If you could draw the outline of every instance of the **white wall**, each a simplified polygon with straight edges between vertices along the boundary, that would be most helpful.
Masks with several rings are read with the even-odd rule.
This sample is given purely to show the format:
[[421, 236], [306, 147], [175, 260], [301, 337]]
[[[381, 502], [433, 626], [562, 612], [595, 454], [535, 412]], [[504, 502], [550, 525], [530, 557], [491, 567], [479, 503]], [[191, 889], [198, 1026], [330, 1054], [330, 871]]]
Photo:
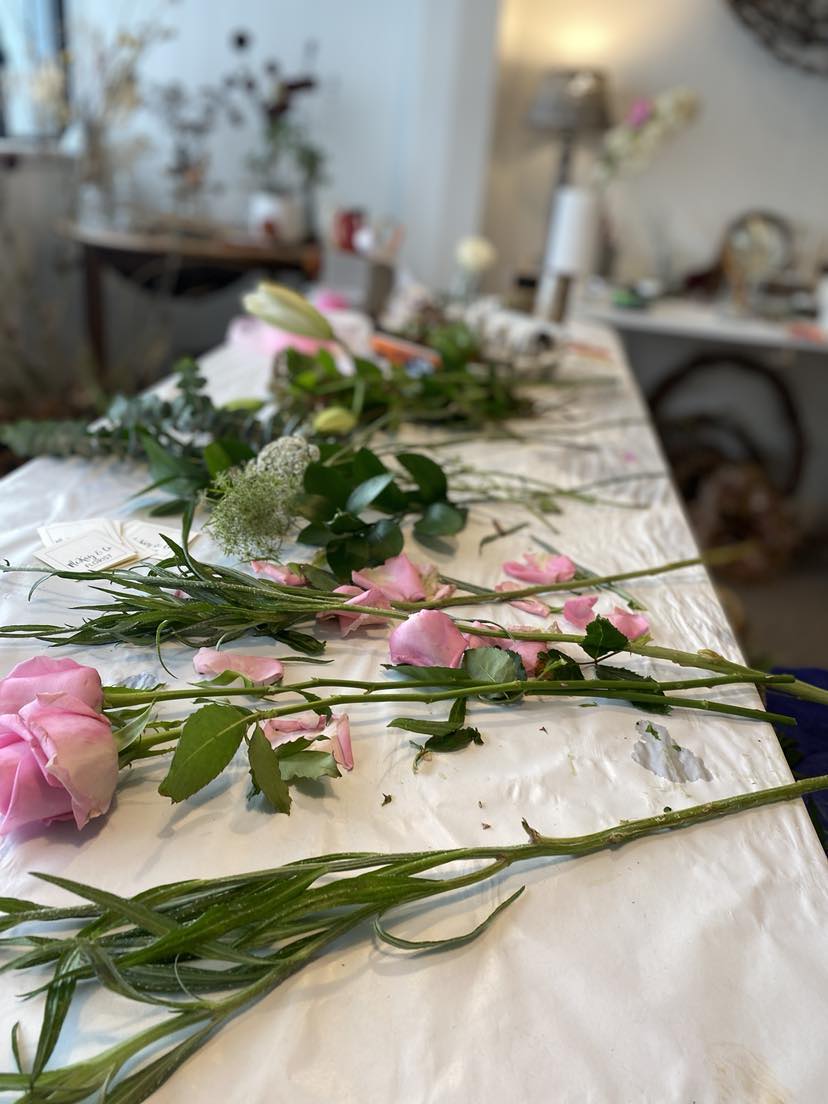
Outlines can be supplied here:
[[[768, 207], [791, 219], [798, 229], [805, 263], [828, 256], [828, 142], [826, 138], [828, 80], [810, 77], [775, 60], [734, 17], [723, 0], [569, 0], [504, 0], [499, 47], [501, 65], [484, 225], [501, 252], [500, 278], [504, 286], [515, 268], [535, 268], [541, 253], [557, 153], [554, 142], [529, 131], [524, 120], [540, 73], [545, 66], [578, 64], [602, 67], [608, 74], [615, 118], [619, 118], [635, 97], [654, 93], [677, 84], [690, 85], [702, 99], [701, 117], [659, 153], [645, 173], [610, 188], [612, 223], [623, 257], [622, 275], [642, 275], [652, 267], [655, 235], [662, 235], [678, 270], [707, 264], [716, 253], [726, 223], [749, 207]], [[583, 173], [587, 158], [582, 154], [579, 165]]]
[[[148, 81], [166, 82], [175, 79], [188, 86], [217, 81], [244, 59], [256, 63], [275, 56], [289, 72], [300, 67], [303, 43], [312, 38], [319, 44], [317, 69], [322, 88], [301, 101], [312, 134], [329, 153], [332, 184], [324, 191], [324, 206], [362, 206], [375, 216], [386, 216], [405, 223], [407, 234], [404, 257], [424, 280], [444, 285], [451, 273], [451, 249], [456, 238], [477, 228], [480, 219], [488, 149], [490, 104], [494, 83], [498, 0], [193, 0], [132, 4], [119, 0], [69, 0], [71, 26], [95, 26], [109, 33], [155, 16], [178, 29], [177, 38], [153, 48], [142, 71]], [[225, 188], [211, 203], [216, 217], [243, 222], [248, 182], [242, 161], [255, 140], [255, 126], [234, 130], [225, 124], [217, 131], [213, 147], [214, 176]], [[170, 188], [162, 173], [170, 142], [157, 122], [145, 115], [137, 121], [156, 147], [136, 173], [136, 191], [143, 201], [158, 204]], [[249, 29], [254, 35], [253, 50], [241, 56], [230, 49], [230, 34], [237, 29]]]

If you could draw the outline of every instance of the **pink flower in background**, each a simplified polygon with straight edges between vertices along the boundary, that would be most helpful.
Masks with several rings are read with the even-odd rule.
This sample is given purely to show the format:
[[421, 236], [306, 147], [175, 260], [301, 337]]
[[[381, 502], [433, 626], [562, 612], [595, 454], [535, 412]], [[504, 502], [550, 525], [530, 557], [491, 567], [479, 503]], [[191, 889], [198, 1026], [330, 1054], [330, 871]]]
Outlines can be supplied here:
[[283, 666], [278, 659], [224, 651], [208, 648], [201, 648], [194, 654], [193, 663], [195, 671], [199, 674], [219, 675], [226, 671], [236, 672], [256, 683], [269, 684], [282, 680], [284, 671]]
[[285, 586], [298, 587], [305, 586], [307, 581], [303, 575], [295, 573], [285, 566], [261, 560], [254, 560], [250, 565], [254, 573]]
[[630, 640], [634, 640], [650, 631], [650, 626], [648, 619], [642, 615], [633, 613], [617, 605], [608, 616], [608, 620], [622, 633]]
[[341, 293], [329, 288], [319, 287], [310, 296], [311, 303], [321, 312], [345, 310], [349, 309], [351, 305], [347, 297]]
[[628, 111], [625, 121], [632, 128], [637, 129], [641, 127], [649, 121], [653, 114], [654, 108], [653, 102], [649, 99], [645, 98], [639, 98], [633, 102]]
[[240, 346], [267, 355], [274, 356], [290, 347], [311, 357], [321, 350], [326, 349], [335, 355], [339, 350], [338, 344], [334, 341], [298, 335], [275, 327], [258, 318], [248, 317], [237, 317], [232, 320], [228, 328], [227, 340], [230, 345]]
[[542, 556], [535, 553], [525, 553], [522, 561], [510, 561], [503, 564], [504, 572], [514, 578], [530, 584], [551, 584], [568, 581], [573, 578], [576, 572], [575, 564], [568, 556], [547, 554]]
[[583, 631], [590, 622], [596, 618], [594, 607], [598, 599], [594, 596], [581, 595], [568, 599], [563, 605], [563, 616], [573, 627]]
[[421, 610], [397, 626], [389, 635], [389, 647], [392, 664], [409, 664], [417, 666], [430, 666], [459, 667], [467, 644], [466, 637], [459, 631], [451, 618], [441, 610]]
[[321, 732], [327, 723], [326, 717], [311, 710], [301, 712], [282, 717], [269, 718], [262, 722], [262, 729], [266, 737], [274, 747], [292, 740], [305, 734]]
[[14, 667], [8, 675], [0, 680], [0, 714], [16, 713], [26, 704], [34, 699], [38, 693], [67, 693], [84, 702], [93, 710], [100, 711], [103, 700], [101, 679], [97, 669], [82, 665], [69, 658], [54, 658], [43, 656], [21, 662]]
[[[363, 606], [378, 609], [390, 609], [390, 602], [383, 592], [376, 588], [364, 590], [356, 586], [344, 584], [334, 589], [333, 594], [350, 595], [345, 604], [350, 607]], [[366, 625], [386, 623], [386, 619], [376, 614], [349, 613], [342, 611], [324, 611], [315, 615], [318, 621], [337, 619], [343, 637]]]
[[[524, 598], [511, 601], [508, 604], [529, 614], [543, 618], [548, 617], [550, 612], [547, 605], [535, 598]], [[502, 593], [521, 589], [517, 583], [505, 581], [496, 585], [495, 590]]]
[[[109, 721], [86, 701], [69, 693], [38, 691], [34, 699], [21, 706], [18, 712], [0, 716], [0, 835], [29, 825], [73, 818], [79, 830], [91, 819], [107, 813], [117, 784], [118, 752]], [[66, 671], [58, 671], [56, 683]]]

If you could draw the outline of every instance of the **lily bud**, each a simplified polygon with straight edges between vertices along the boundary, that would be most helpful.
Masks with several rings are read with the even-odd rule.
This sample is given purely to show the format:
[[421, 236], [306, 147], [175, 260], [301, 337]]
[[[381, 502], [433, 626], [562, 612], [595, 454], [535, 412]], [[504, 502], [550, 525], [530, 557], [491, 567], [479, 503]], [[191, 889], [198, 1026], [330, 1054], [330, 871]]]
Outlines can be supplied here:
[[290, 289], [278, 284], [264, 281], [260, 283], [256, 290], [245, 295], [242, 300], [243, 307], [248, 313], [257, 317], [279, 329], [290, 333], [325, 341], [335, 339], [335, 335], [327, 319], [302, 296]]

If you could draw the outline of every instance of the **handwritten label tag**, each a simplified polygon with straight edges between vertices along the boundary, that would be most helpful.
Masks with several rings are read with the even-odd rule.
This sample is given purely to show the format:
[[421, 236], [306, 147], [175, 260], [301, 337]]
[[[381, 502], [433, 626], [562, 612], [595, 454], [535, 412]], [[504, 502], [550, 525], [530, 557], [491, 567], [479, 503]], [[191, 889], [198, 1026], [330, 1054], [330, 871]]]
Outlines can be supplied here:
[[73, 539], [38, 550], [34, 555], [49, 566], [62, 570], [80, 571], [103, 570], [129, 563], [137, 558], [135, 550], [119, 540], [114, 539], [102, 530], [93, 530]]

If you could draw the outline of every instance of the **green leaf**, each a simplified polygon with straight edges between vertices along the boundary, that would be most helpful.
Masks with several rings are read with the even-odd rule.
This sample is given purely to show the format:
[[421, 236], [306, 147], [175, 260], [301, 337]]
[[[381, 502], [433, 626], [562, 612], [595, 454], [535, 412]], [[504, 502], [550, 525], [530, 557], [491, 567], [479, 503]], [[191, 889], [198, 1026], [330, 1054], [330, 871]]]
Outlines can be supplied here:
[[463, 529], [466, 523], [467, 511], [456, 507], [446, 502], [432, 502], [427, 508], [424, 514], [414, 525], [414, 536], [434, 537], [454, 535]]
[[352, 572], [367, 565], [371, 557], [371, 547], [365, 537], [348, 536], [333, 539], [326, 547], [326, 553], [329, 566], [341, 582], [350, 582]]
[[390, 933], [381, 925], [381, 917], [374, 919], [374, 931], [380, 940], [400, 949], [407, 950], [430, 951], [452, 949], [467, 944], [475, 939], [489, 927], [498, 915], [511, 905], [524, 892], [525, 886], [521, 887], [500, 904], [479, 924], [471, 930], [458, 936], [435, 940], [408, 940]]
[[[520, 656], [515, 652], [494, 647], [482, 647], [466, 650], [462, 666], [471, 681], [475, 683], [489, 682], [494, 683], [504, 683], [526, 680], [526, 673]], [[520, 689], [509, 691], [498, 691], [492, 694], [480, 694], [481, 699], [501, 702], [518, 700], [522, 695]]]
[[327, 752], [304, 750], [295, 754], [283, 756], [279, 755], [278, 759], [281, 776], [286, 783], [302, 780], [316, 780], [326, 777], [340, 777], [340, 772], [332, 754]]
[[314, 589], [330, 593], [339, 585], [337, 579], [331, 573], [310, 564], [290, 562], [288, 566], [290, 570], [305, 577]]
[[418, 682], [431, 686], [442, 686], [448, 684], [467, 684], [471, 681], [465, 670], [438, 666], [418, 666], [402, 664], [398, 665], [383, 665], [389, 670], [400, 673], [407, 680]]
[[250, 448], [239, 441], [218, 439], [210, 442], [204, 449], [203, 454], [204, 462], [212, 479], [221, 472], [237, 466], [242, 462], [253, 458], [254, 454]]
[[316, 494], [305, 494], [299, 498], [296, 509], [297, 515], [313, 523], [325, 523], [336, 514], [338, 507], [330, 498]]
[[584, 650], [594, 659], [598, 659], [606, 655], [625, 650], [628, 643], [628, 638], [616, 628], [604, 617], [598, 616], [587, 626], [582, 646]]
[[185, 723], [168, 773], [159, 787], [159, 793], [178, 803], [204, 787], [222, 772], [232, 759], [241, 742], [249, 712], [230, 705], [208, 704], [189, 716]]
[[52, 979], [48, 986], [42, 1022], [37, 1047], [32, 1066], [32, 1077], [37, 1078], [44, 1068], [56, 1045], [64, 1022], [73, 998], [77, 982], [74, 972], [81, 961], [81, 957], [76, 947], [69, 947], [60, 954]]
[[176, 456], [166, 451], [154, 438], [143, 432], [140, 438], [149, 463], [150, 472], [156, 485], [163, 485], [165, 490], [176, 496], [190, 497], [195, 490], [207, 485], [208, 479], [206, 469], [202, 469], [196, 462], [189, 458]]
[[438, 721], [420, 720], [415, 718], [397, 717], [390, 721], [387, 726], [419, 734], [431, 736], [444, 736], [456, 731], [459, 726], [451, 721]]
[[[649, 676], [644, 676], [639, 673], [620, 667], [598, 664], [596, 668], [596, 678], [612, 681], [631, 681], [641, 684], [636, 688], [636, 692], [651, 692], [655, 698], [665, 698], [664, 692], [659, 686], [656, 680]], [[669, 714], [672, 710], [666, 700], [662, 701], [644, 702], [638, 700], [630, 703], [635, 707], [648, 712], [659, 714]]]
[[435, 735], [426, 741], [424, 746], [426, 750], [432, 752], [449, 753], [464, 749], [473, 743], [482, 747], [483, 740], [478, 729], [471, 727], [464, 727], [448, 733]]
[[275, 811], [290, 814], [291, 799], [287, 783], [282, 774], [279, 756], [257, 725], [248, 744], [248, 756], [251, 777], [255, 791], [263, 794]]
[[550, 648], [539, 655], [539, 672], [536, 678], [554, 681], [582, 681], [584, 676], [579, 665], [571, 657], [556, 649]]
[[425, 503], [434, 503], [441, 502], [446, 499], [448, 492], [448, 484], [446, 476], [442, 468], [435, 462], [422, 454], [414, 453], [399, 453], [396, 457], [397, 462], [408, 471], [419, 489], [420, 496]]
[[329, 523], [330, 530], [337, 535], [358, 533], [362, 534], [366, 527], [364, 520], [351, 512], [339, 512]]
[[154, 711], [154, 703], [150, 703], [146, 708], [137, 713], [118, 729], [113, 729], [113, 735], [120, 753], [141, 737]]
[[336, 468], [327, 466], [320, 462], [313, 462], [305, 468], [304, 481], [304, 489], [309, 494], [319, 495], [329, 499], [341, 508], [345, 508], [351, 491], [348, 481]]
[[373, 502], [393, 480], [393, 473], [386, 472], [370, 477], [356, 487], [348, 497], [346, 508], [351, 513], [358, 514]]
[[365, 534], [370, 548], [369, 564], [373, 566], [383, 563], [388, 559], [398, 555], [402, 552], [404, 545], [404, 536], [398, 523], [392, 519], [382, 518], [371, 525]]

